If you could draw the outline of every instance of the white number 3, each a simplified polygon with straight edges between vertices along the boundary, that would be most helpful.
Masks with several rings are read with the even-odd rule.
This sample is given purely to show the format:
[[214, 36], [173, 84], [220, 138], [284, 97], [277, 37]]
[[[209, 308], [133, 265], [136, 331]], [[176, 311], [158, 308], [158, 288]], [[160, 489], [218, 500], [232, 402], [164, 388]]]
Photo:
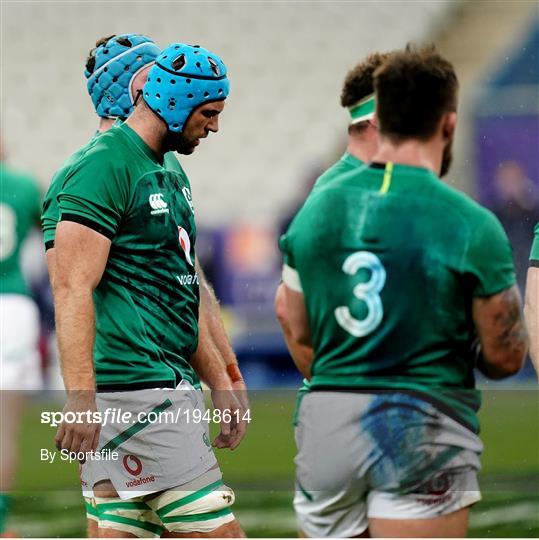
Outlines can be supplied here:
[[354, 318], [347, 306], [341, 306], [336, 308], [334, 312], [336, 320], [341, 327], [355, 337], [363, 337], [374, 331], [378, 327], [382, 320], [383, 316], [383, 307], [379, 293], [383, 289], [386, 279], [386, 272], [379, 258], [371, 252], [365, 251], [361, 251], [353, 254], [346, 258], [343, 264], [342, 270], [347, 274], [351, 276], [355, 274], [361, 269], [365, 269], [369, 270], [371, 274], [370, 279], [366, 282], [356, 285], [353, 290], [354, 296], [359, 300], [365, 302], [368, 311], [366, 317], [361, 320]]

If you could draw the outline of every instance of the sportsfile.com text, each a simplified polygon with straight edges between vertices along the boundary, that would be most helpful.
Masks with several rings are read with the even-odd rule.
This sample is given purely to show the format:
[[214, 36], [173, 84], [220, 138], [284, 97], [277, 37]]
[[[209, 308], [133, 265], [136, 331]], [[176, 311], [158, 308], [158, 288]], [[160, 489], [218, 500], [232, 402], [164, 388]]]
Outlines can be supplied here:
[[182, 409], [181, 408], [174, 412], [166, 411], [141, 411], [137, 413], [114, 408], [108, 408], [101, 411], [80, 411], [76, 412], [46, 411], [41, 412], [41, 423], [56, 427], [63, 423], [70, 424], [80, 424], [84, 423], [105, 425], [110, 424], [133, 424], [137, 423], [152, 424], [195, 423], [214, 423], [218, 424], [222, 422], [230, 423], [232, 421], [238, 422], [243, 421], [250, 423], [251, 419], [250, 409], [245, 411], [225, 409], [221, 410]]

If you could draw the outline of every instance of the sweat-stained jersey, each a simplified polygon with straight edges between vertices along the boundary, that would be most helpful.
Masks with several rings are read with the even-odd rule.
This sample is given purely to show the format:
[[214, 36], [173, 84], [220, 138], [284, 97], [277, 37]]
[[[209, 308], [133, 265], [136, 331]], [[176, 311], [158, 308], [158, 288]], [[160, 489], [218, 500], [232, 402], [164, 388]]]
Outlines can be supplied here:
[[531, 250], [530, 257], [530, 265], [535, 267], [539, 267], [539, 223], [537, 223], [534, 230], [534, 239]]
[[198, 277], [194, 268], [196, 231], [189, 182], [183, 171], [167, 169], [154, 153], [126, 123], [103, 133], [69, 171], [58, 196], [60, 221], [74, 221], [89, 227], [110, 239], [112, 243], [104, 274], [94, 293], [96, 317], [96, 334], [94, 358], [98, 391], [105, 391], [157, 387], [174, 387], [183, 379], [198, 385], [198, 380], [189, 362], [189, 358], [196, 348], [198, 339]]
[[405, 391], [423, 398], [474, 431], [478, 431], [477, 411], [480, 405], [480, 394], [475, 388], [473, 343], [476, 336], [471, 310], [473, 298], [490, 296], [515, 284], [511, 247], [501, 225], [491, 212], [440, 181], [436, 175], [425, 169], [388, 163], [363, 167], [344, 176], [313, 194], [298, 214], [280, 243], [286, 260], [282, 278], [288, 286], [304, 293], [314, 351], [311, 390], [336, 389], [369, 392]]
[[20, 255], [21, 247], [30, 229], [39, 222], [40, 208], [40, 192], [36, 181], [27, 175], [17, 172], [0, 162], [0, 294], [21, 294], [25, 295], [29, 293], [27, 286], [20, 267]]

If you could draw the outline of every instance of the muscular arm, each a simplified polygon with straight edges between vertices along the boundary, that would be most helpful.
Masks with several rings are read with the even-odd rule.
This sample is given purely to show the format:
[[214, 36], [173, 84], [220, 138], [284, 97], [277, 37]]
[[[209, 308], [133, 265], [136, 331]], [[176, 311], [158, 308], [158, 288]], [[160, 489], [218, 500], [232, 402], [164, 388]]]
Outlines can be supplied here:
[[290, 354], [297, 368], [305, 378], [310, 379], [310, 371], [313, 358], [313, 350], [311, 346], [302, 344], [295, 340], [293, 336], [289, 321], [285, 295], [286, 295], [285, 286], [282, 282], [277, 289], [275, 299], [275, 307], [276, 315], [281, 327]]
[[89, 228], [73, 222], [59, 222], [56, 234], [54, 253], [49, 256], [53, 259], [52, 272], [52, 280], [56, 314], [56, 323], [61, 364], [64, 381], [67, 390], [95, 390], [95, 381], [93, 359], [93, 351], [95, 328], [95, 319], [93, 299], [93, 291], [101, 279], [107, 260], [110, 247], [110, 240]]
[[494, 379], [501, 379], [517, 373], [522, 367], [528, 347], [528, 339], [522, 312], [520, 295], [516, 286], [512, 286], [504, 291], [486, 298], [474, 298], [473, 303], [473, 318], [477, 330], [481, 348], [478, 367], [487, 377]]
[[[211, 388], [213, 379], [217, 384], [223, 384], [223, 377], [230, 381], [235, 391], [245, 391], [246, 387], [239, 371], [236, 357], [226, 334], [222, 320], [218, 301], [201, 268], [197, 258], [196, 268], [200, 283], [199, 339], [199, 346], [192, 359], [194, 367], [196, 365], [197, 373]], [[212, 380], [207, 379], [209, 375]]]
[[[60, 222], [56, 232], [54, 253], [48, 254], [52, 278], [56, 315], [56, 324], [62, 373], [68, 396], [64, 412], [83, 412], [96, 410], [95, 395], [95, 378], [93, 358], [93, 350], [95, 331], [95, 317], [93, 299], [93, 291], [101, 279], [107, 260], [111, 241], [89, 228], [73, 222]], [[98, 423], [62, 423], [55, 438], [57, 447], [75, 452], [85, 452], [97, 449], [100, 427]]]
[[539, 377], [539, 267], [530, 267], [528, 271], [527, 280], [525, 300], [525, 317], [530, 340], [530, 356], [536, 371]]
[[[249, 407], [245, 385], [237, 364], [236, 358], [227, 338], [222, 321], [218, 302], [201, 269], [197, 258], [196, 268], [200, 283], [199, 334], [199, 341], [197, 349], [191, 358], [191, 362], [197, 374], [212, 390], [212, 399], [215, 409], [237, 411], [236, 415], [229, 424], [221, 421], [221, 432], [214, 442], [215, 447], [222, 448], [228, 447], [234, 449], [239, 445], [246, 432], [246, 421], [234, 422], [238, 418], [243, 418], [244, 413]], [[228, 366], [234, 367], [232, 371]]]

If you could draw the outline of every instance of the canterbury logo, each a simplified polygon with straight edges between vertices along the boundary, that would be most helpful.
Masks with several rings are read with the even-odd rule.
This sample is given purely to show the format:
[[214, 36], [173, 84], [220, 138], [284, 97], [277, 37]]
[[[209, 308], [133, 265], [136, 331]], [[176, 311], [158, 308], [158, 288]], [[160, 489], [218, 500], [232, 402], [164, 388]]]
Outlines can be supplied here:
[[149, 204], [152, 209], [151, 214], [153, 215], [165, 213], [169, 213], [168, 205], [163, 199], [163, 193], [156, 193], [158, 194], [153, 194], [149, 196]]

